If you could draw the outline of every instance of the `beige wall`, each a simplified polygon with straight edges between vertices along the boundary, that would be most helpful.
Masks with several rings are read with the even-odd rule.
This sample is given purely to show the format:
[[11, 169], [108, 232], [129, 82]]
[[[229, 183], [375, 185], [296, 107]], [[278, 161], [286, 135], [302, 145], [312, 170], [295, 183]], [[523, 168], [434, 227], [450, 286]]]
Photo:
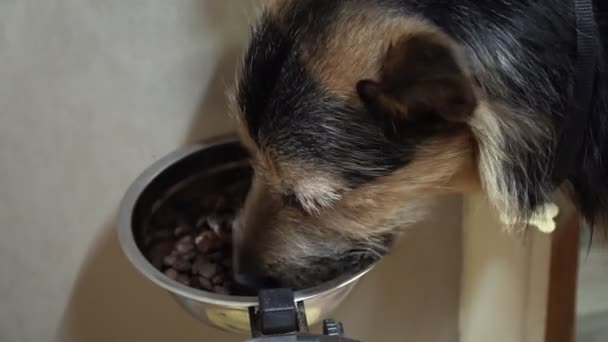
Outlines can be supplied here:
[[[232, 80], [235, 57], [248, 35], [249, 2], [242, 0], [121, 1], [81, 0], [0, 0], [0, 230], [0, 341], [104, 341], [204, 341], [236, 341], [240, 339], [207, 330], [185, 315], [165, 294], [147, 282], [128, 265], [117, 244], [114, 232], [116, 207], [124, 191], [141, 170], [157, 158], [188, 141], [230, 130], [225, 117], [224, 85]], [[456, 341], [456, 321], [460, 267], [459, 200], [446, 201], [436, 222], [412, 231], [398, 252], [365, 281], [339, 315], [353, 334], [369, 341]], [[386, 336], [379, 340], [375, 332], [381, 332]]]
[[608, 311], [608, 291], [606, 291], [608, 280], [608, 240], [604, 240], [601, 235], [596, 233], [592, 238], [588, 231], [584, 231], [582, 235], [579, 259], [579, 277], [578, 275], [579, 290], [577, 294], [577, 313], [581, 318], [601, 314], [607, 315]]
[[551, 241], [551, 236], [532, 228], [523, 234], [514, 232], [510, 234], [505, 231], [495, 212], [482, 195], [472, 195], [465, 198], [463, 212], [463, 250], [462, 285], [459, 320], [461, 342], [544, 342]]

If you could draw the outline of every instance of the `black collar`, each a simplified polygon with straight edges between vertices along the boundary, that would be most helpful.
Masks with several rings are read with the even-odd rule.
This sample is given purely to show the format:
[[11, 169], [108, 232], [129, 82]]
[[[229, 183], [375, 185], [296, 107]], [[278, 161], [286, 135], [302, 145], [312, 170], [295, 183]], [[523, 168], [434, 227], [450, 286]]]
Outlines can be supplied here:
[[[573, 98], [572, 104], [561, 133], [559, 137], [553, 172], [553, 179], [557, 186], [571, 176], [581, 161], [584, 145], [588, 131], [593, 102], [593, 95], [595, 87], [601, 46], [599, 39], [599, 33], [594, 8], [593, 0], [574, 0], [576, 18], [577, 40], [577, 59]], [[598, 0], [602, 2], [607, 0]]]

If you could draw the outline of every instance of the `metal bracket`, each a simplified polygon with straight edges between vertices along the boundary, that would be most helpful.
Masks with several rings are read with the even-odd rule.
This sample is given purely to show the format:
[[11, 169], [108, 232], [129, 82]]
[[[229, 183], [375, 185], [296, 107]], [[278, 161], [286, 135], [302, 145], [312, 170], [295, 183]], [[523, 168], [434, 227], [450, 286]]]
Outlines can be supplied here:
[[261, 290], [258, 295], [259, 301], [259, 308], [250, 308], [250, 318], [252, 335], [255, 337], [276, 335], [303, 332], [308, 332], [308, 326], [304, 309], [303, 303], [300, 302], [296, 303], [293, 291], [289, 289], [273, 289], [269, 290]]
[[357, 342], [343, 337], [342, 338], [343, 330], [341, 323], [331, 320], [324, 321], [323, 327], [324, 335], [313, 335], [309, 334], [309, 329], [306, 317], [304, 302], [295, 302], [294, 291], [287, 289], [271, 289], [269, 290], [261, 290], [258, 295], [259, 299], [259, 307], [250, 307], [249, 312], [252, 336], [254, 341], [265, 342]]

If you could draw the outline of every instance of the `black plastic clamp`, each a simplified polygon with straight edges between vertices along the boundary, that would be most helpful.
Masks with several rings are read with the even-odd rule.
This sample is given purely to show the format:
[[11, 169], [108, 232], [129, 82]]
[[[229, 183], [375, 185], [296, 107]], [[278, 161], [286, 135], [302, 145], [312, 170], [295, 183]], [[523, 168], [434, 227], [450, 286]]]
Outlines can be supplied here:
[[259, 336], [267, 336], [285, 334], [300, 332], [308, 332], [308, 328], [303, 303], [300, 302], [296, 303], [293, 291], [289, 289], [273, 289], [269, 290], [261, 290], [258, 295], [259, 301], [259, 305], [258, 309], [250, 308], [250, 318], [252, 334], [254, 337]]

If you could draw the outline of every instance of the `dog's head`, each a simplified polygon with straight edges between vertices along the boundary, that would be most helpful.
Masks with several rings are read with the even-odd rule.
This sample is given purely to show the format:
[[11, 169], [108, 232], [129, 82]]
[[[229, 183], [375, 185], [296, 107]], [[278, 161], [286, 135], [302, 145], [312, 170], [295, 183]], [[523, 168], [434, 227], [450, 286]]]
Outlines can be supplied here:
[[460, 65], [458, 54], [449, 38], [429, 25], [415, 18], [386, 13], [381, 8], [369, 7], [370, 2], [310, 0], [306, 1], [273, 1], [264, 12], [256, 27], [240, 73], [234, 97], [235, 112], [243, 144], [250, 152], [255, 172], [254, 182], [242, 214], [242, 229], [237, 234], [237, 275], [240, 281], [257, 286], [277, 285], [301, 288], [333, 278], [339, 273], [358, 270], [383, 256], [403, 225], [418, 220], [421, 207], [429, 196], [452, 189], [464, 187], [469, 178], [473, 179], [474, 145], [467, 121], [477, 104], [470, 78]]

